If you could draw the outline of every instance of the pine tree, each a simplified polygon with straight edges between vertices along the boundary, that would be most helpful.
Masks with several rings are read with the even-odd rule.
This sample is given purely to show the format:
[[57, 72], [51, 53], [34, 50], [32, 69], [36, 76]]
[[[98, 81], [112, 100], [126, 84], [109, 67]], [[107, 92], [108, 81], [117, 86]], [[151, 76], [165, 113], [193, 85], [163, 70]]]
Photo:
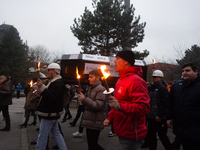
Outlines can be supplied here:
[[11, 76], [16, 82], [20, 82], [23, 79], [28, 75], [28, 68], [29, 68], [28, 64], [27, 51], [27, 47], [22, 41], [17, 30], [17, 29], [12, 26], [5, 32], [5, 33], [0, 43], [0, 70], [1, 74], [8, 76]]
[[[123, 0], [92, 0], [93, 2], [92, 4], [94, 9], [93, 13], [86, 8], [82, 16], [77, 19], [75, 17], [73, 26], [70, 27], [75, 37], [79, 38], [79, 42], [78, 44], [83, 47], [80, 48], [84, 51], [80, 53], [95, 54], [99, 54], [105, 56], [112, 56], [117, 53], [115, 52], [128, 48], [126, 47], [133, 48], [137, 47], [138, 43], [143, 41], [144, 33], [144, 28], [146, 25], [146, 23], [139, 23], [140, 19], [140, 16], [134, 18], [134, 11], [133, 4], [126, 13], [125, 11], [125, 7], [123, 4]], [[149, 51], [143, 51], [146, 52], [147, 56]]]

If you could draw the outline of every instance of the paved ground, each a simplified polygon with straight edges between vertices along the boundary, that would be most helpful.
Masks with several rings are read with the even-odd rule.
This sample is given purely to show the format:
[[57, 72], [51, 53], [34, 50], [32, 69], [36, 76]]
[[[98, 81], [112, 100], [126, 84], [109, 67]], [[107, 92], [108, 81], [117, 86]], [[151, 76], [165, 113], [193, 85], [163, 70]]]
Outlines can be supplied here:
[[[13, 104], [9, 108], [11, 120], [11, 131], [9, 132], [0, 132], [0, 138], [1, 136], [0, 145], [0, 150], [33, 150], [35, 149], [35, 145], [31, 145], [30, 143], [31, 141], [36, 139], [38, 134], [36, 130], [39, 126], [39, 122], [36, 126], [31, 126], [27, 128], [20, 129], [18, 125], [24, 122], [24, 111], [23, 107], [25, 102], [25, 98], [23, 97], [19, 99], [14, 98], [13, 100]], [[72, 137], [72, 133], [76, 132], [78, 129], [79, 121], [77, 122], [78, 124], [74, 127], [70, 127], [69, 122], [73, 120], [71, 119], [64, 122], [66, 123], [61, 123], [62, 128], [64, 135], [64, 139], [69, 150], [87, 150], [87, 143], [85, 129], [83, 133], [83, 138], [74, 138]], [[118, 138], [116, 136], [114, 137], [109, 137], [107, 136], [110, 130], [110, 127], [105, 127], [103, 131], [101, 133], [99, 139], [99, 144], [106, 150], [118, 150], [119, 146]], [[69, 107], [73, 117], [75, 117], [77, 108], [76, 107], [73, 103], [73, 107]], [[55, 144], [54, 140], [50, 136], [49, 149], [52, 150], [52, 148]], [[169, 128], [168, 135], [171, 141], [173, 141], [174, 137], [174, 136]], [[0, 128], [3, 128], [5, 125], [4, 121], [2, 121], [2, 115], [0, 115], [0, 122], [1, 120]], [[159, 139], [158, 141], [158, 150], [164, 150], [163, 146], [161, 144]], [[29, 123], [32, 123], [33, 117], [30, 117]], [[142, 150], [146, 150], [149, 148], [144, 148], [146, 149], [142, 149]]]

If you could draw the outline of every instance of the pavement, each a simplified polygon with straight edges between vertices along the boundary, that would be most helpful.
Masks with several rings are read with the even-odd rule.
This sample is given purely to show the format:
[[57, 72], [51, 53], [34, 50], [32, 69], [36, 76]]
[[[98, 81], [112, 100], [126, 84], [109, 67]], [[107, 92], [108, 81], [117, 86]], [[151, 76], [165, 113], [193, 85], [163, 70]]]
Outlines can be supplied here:
[[[19, 125], [23, 123], [25, 119], [24, 114], [24, 109], [23, 109], [25, 101], [25, 97], [18, 98], [20, 99], [13, 98], [13, 104], [9, 106], [9, 110], [11, 121], [11, 130], [8, 132], [0, 132], [0, 138], [1, 136], [0, 145], [0, 150], [35, 150], [35, 145], [31, 145], [31, 141], [36, 139], [38, 135], [38, 131], [37, 133], [36, 129], [39, 128], [39, 120], [37, 120], [38, 125], [34, 126], [29, 126], [25, 128], [20, 129]], [[66, 143], [68, 150], [87, 150], [87, 142], [85, 129], [83, 132], [83, 137], [81, 138], [73, 138], [72, 133], [78, 131], [78, 128], [80, 120], [78, 120], [76, 126], [72, 128], [69, 124], [69, 122], [73, 121], [73, 118], [63, 123], [60, 123], [64, 134], [64, 139]], [[117, 136], [112, 137], [108, 137], [108, 134], [110, 130], [110, 127], [105, 127], [101, 132], [99, 139], [99, 144], [106, 150], [119, 150], [119, 141]], [[75, 117], [78, 105], [75, 101], [70, 104], [70, 111], [73, 117]], [[52, 137], [50, 135], [49, 142], [49, 150], [53, 150], [52, 146], [56, 145]], [[171, 143], [174, 139], [174, 136], [172, 132], [172, 129], [168, 129], [168, 138], [169, 136]], [[0, 128], [4, 128], [5, 124], [5, 121], [2, 121], [3, 119], [2, 115], [0, 115]], [[161, 143], [159, 139], [158, 141], [158, 145], [157, 149], [160, 150], [164, 150], [164, 148]], [[33, 122], [33, 117], [31, 116], [29, 120], [29, 124]], [[140, 150], [148, 150], [148, 148], [144, 148]], [[63, 116], [58, 120], [61, 121], [63, 117]]]

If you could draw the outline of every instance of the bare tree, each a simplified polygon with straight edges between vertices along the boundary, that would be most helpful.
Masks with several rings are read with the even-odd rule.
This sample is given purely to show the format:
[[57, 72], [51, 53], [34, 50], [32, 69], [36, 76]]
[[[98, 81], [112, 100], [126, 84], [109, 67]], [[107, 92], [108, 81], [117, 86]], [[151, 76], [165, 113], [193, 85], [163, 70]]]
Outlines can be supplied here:
[[51, 58], [51, 54], [49, 50], [43, 45], [37, 45], [33, 47], [30, 47], [29, 50], [29, 56], [33, 58], [33, 61], [36, 61], [34, 62], [38, 61], [42, 62], [44, 64], [49, 64], [51, 60], [52, 56]]

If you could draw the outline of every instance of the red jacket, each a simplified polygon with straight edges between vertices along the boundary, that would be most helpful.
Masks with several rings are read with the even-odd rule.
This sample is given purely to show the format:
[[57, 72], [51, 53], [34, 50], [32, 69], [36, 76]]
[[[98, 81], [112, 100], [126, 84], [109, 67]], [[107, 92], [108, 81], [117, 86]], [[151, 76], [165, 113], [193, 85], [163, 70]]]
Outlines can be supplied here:
[[116, 134], [119, 138], [129, 139], [132, 140], [137, 141], [142, 139], [145, 138], [147, 132], [146, 121], [145, 116], [149, 113], [150, 109], [149, 101], [150, 99], [148, 93], [148, 88], [146, 83], [142, 78], [142, 72], [141, 67], [137, 67], [133, 66], [126, 69], [119, 73], [120, 77], [115, 86], [115, 91], [114, 96], [118, 101], [120, 104], [120, 111], [117, 111], [113, 109], [112, 108], [108, 115], [108, 120], [113, 121], [113, 127]]

